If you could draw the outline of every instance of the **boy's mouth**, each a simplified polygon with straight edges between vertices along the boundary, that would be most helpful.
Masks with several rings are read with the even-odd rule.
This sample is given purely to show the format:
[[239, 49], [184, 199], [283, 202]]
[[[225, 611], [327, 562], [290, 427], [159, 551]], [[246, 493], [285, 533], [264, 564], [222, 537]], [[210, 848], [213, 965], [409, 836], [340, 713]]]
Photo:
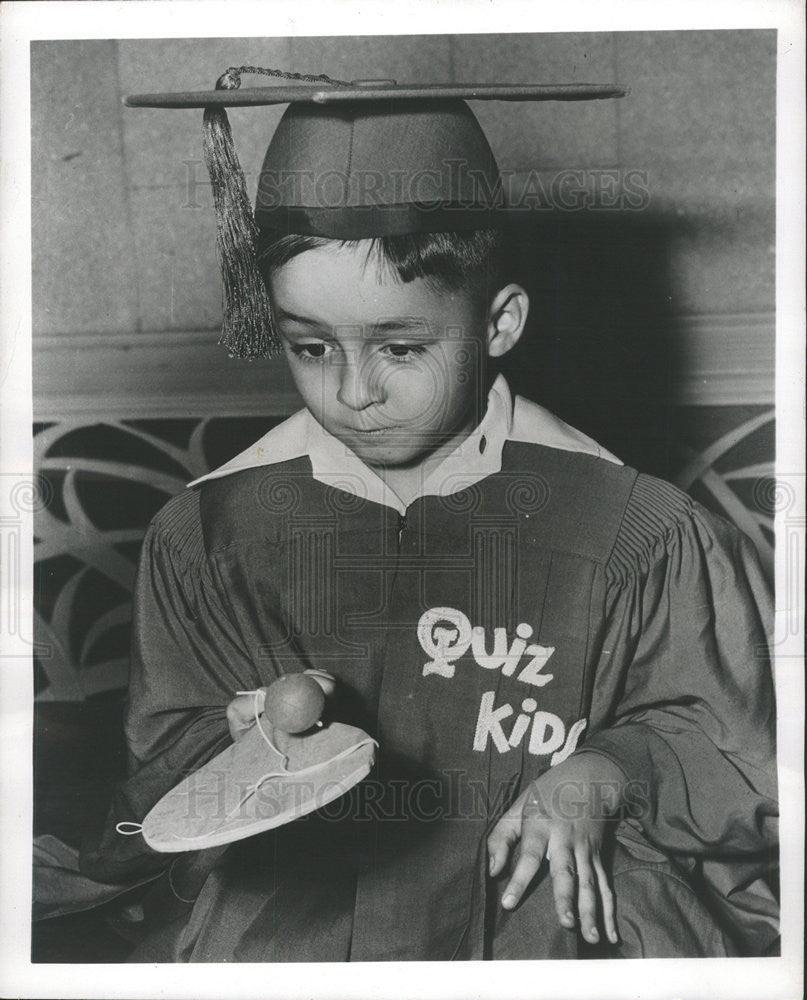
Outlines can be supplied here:
[[380, 436], [388, 432], [390, 428], [384, 427], [379, 428], [372, 428], [368, 429], [356, 428], [352, 428], [350, 432], [362, 437], [375, 437]]

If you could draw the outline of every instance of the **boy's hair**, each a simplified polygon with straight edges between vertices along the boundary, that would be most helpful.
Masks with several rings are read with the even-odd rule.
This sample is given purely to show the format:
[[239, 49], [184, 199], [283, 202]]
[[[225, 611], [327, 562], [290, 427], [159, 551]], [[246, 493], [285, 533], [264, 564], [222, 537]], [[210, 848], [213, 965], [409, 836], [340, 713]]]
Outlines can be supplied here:
[[465, 289], [483, 294], [486, 301], [506, 283], [508, 244], [505, 232], [500, 229], [480, 229], [463, 232], [433, 232], [384, 236], [361, 240], [333, 239], [260, 230], [256, 248], [257, 261], [265, 281], [271, 272], [308, 250], [329, 244], [353, 247], [368, 243], [367, 260], [376, 254], [379, 265], [389, 269], [404, 283], [423, 277], [435, 288], [452, 290]]

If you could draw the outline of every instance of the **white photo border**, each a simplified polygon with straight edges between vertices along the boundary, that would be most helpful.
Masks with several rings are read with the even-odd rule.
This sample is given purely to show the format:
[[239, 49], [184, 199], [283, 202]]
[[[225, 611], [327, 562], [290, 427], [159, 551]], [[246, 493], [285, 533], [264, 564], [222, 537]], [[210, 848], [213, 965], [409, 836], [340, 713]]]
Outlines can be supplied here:
[[[2, 157], [0, 216], [2, 223], [2, 341], [0, 345], [0, 452], [3, 476], [30, 477], [32, 473], [29, 45], [33, 39], [262, 36], [324, 34], [382, 34], [557, 31], [698, 30], [717, 28], [774, 28], [778, 29], [776, 312], [777, 477], [786, 477], [794, 490], [804, 546], [804, 154], [804, 14], [801, 2], [629, 1], [584, 0], [551, 7], [512, 0], [400, 0], [392, 6], [382, 2], [226, 2], [219, 0], [135, 0], [120, 2], [14, 2], [0, 8]], [[118, 965], [34, 965], [30, 964], [32, 690], [30, 660], [33, 581], [32, 534], [27, 524], [19, 554], [20, 578], [2, 577], [4, 603], [19, 599], [28, 632], [1, 636], [0, 703], [2, 707], [0, 869], [0, 995], [33, 997], [285, 997], [462, 998], [507, 997], [598, 998], [653, 997], [794, 998], [802, 995], [803, 929], [803, 635], [788, 636], [777, 648], [779, 759], [783, 830], [782, 957], [766, 959], [645, 960], [626, 967], [624, 962], [422, 963], [300, 966], [275, 964], [268, 975], [263, 965], [127, 966], [124, 975]], [[786, 552], [777, 544], [777, 593], [783, 593]], [[779, 618], [792, 610], [776, 607]]]

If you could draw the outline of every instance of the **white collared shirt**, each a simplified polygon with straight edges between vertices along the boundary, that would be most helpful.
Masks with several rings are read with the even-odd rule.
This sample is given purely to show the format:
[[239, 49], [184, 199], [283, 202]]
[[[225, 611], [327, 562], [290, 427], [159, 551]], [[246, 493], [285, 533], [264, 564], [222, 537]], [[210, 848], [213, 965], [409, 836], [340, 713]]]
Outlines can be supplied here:
[[[489, 391], [487, 411], [481, 423], [434, 468], [424, 476], [416, 493], [408, 498], [408, 503], [423, 496], [446, 496], [460, 491], [501, 470], [503, 448], [507, 441], [538, 444], [546, 447], [592, 455], [616, 464], [622, 464], [617, 458], [586, 435], [570, 426], [542, 407], [519, 396], [513, 398], [505, 378], [499, 374]], [[404, 513], [408, 504], [350, 449], [322, 427], [306, 408], [296, 413], [221, 467], [191, 482], [190, 487], [248, 469], [273, 465], [308, 456], [316, 480]]]

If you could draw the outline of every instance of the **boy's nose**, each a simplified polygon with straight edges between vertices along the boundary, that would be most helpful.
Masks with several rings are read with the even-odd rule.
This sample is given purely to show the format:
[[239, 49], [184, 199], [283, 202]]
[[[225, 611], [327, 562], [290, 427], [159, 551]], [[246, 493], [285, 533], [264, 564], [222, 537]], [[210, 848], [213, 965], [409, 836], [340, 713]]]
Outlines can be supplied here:
[[338, 401], [347, 407], [357, 411], [362, 410], [375, 403], [380, 402], [381, 392], [377, 380], [373, 374], [371, 365], [357, 355], [347, 356], [341, 375], [340, 385], [337, 395]]

